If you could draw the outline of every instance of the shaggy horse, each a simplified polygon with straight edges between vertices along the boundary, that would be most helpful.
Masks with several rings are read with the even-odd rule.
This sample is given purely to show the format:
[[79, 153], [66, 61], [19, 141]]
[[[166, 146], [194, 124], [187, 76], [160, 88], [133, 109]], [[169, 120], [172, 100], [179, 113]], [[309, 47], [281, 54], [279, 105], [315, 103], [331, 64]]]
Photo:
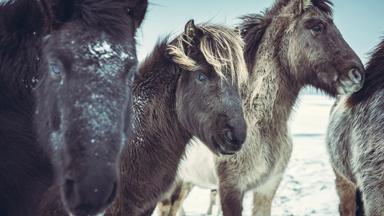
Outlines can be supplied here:
[[207, 24], [195, 26], [191, 20], [186, 24], [184, 33], [178, 36], [172, 41], [164, 40], [157, 45], [152, 53], [142, 64], [134, 84], [134, 133], [123, 153], [122, 168], [122, 189], [108, 215], [150, 215], [163, 194], [172, 187], [180, 160], [184, 153], [186, 145], [191, 138], [195, 136], [204, 141], [210, 150], [219, 154], [232, 154], [239, 151], [246, 137], [246, 123], [244, 118], [240, 96], [240, 86], [247, 80], [248, 74], [243, 56], [243, 43], [239, 35], [233, 31], [223, 26]]
[[278, 0], [272, 7], [261, 14], [244, 16], [240, 27], [245, 43], [245, 57], [250, 75], [249, 87], [243, 93], [243, 99], [248, 126], [247, 139], [241, 151], [232, 156], [217, 157], [211, 154], [215, 159], [215, 166], [206, 165], [197, 169], [216, 167], [209, 172], [217, 175], [218, 182], [210, 182], [218, 187], [224, 216], [238, 216], [242, 214], [242, 200], [245, 192], [253, 190], [253, 215], [270, 215], [272, 200], [281, 181], [292, 151], [292, 143], [287, 124], [288, 120], [300, 91], [304, 86], [310, 85], [327, 93], [332, 96], [339, 94], [348, 94], [358, 91], [363, 86], [364, 69], [360, 59], [344, 40], [338, 29], [333, 23], [331, 3], [329, 0]]
[[363, 88], [360, 91], [349, 96], [341, 97], [336, 102], [331, 112], [327, 136], [327, 143], [332, 165], [336, 175], [336, 186], [340, 199], [340, 215], [345, 216], [350, 216], [355, 215], [357, 208], [354, 201], [359, 200], [359, 196], [354, 196], [361, 194], [365, 215], [370, 216], [375, 216], [384, 215], [383, 178], [383, 163], [384, 159], [383, 131], [384, 118], [382, 114], [384, 105], [384, 39], [376, 49], [366, 67], [366, 81]]
[[92, 215], [102, 211], [114, 200], [117, 192], [120, 153], [124, 143], [126, 131], [131, 129], [123, 123], [129, 119], [130, 109], [130, 83], [136, 70], [135, 31], [143, 19], [147, 5], [147, 1], [135, 0], [14, 0], [0, 3], [0, 150], [0, 216], [37, 215], [37, 207], [42, 195], [53, 184], [57, 184], [61, 191], [61, 195], [67, 209], [77, 216]]

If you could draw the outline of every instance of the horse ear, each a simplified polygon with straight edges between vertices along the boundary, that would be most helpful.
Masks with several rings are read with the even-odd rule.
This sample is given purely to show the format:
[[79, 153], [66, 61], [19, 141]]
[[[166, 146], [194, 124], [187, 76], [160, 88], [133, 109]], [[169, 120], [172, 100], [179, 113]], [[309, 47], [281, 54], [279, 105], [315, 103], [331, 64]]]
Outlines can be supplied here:
[[234, 31], [235, 33], [241, 36], [241, 28], [239, 26], [235, 26]]
[[195, 38], [197, 30], [196, 25], [195, 27], [194, 20], [192, 19], [190, 20], [186, 23], [184, 31], [184, 35], [188, 38], [192, 38], [191, 39]]

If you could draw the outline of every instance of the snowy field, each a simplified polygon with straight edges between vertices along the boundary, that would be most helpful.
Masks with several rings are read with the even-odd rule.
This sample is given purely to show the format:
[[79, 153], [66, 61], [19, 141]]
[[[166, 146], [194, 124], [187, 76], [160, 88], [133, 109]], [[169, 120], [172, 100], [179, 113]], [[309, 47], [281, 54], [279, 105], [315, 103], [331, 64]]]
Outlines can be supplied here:
[[[293, 153], [292, 157], [286, 172], [284, 180], [280, 186], [272, 206], [272, 215], [277, 216], [331, 216], [338, 215], [338, 200], [335, 189], [334, 182], [334, 176], [329, 161], [324, 141], [324, 137], [328, 120], [328, 116], [333, 100], [326, 96], [302, 94], [296, 106], [295, 112], [290, 122], [292, 134], [294, 138]], [[184, 208], [188, 216], [203, 216], [208, 208], [209, 196], [209, 191], [197, 188], [194, 188], [184, 204]], [[244, 216], [251, 215], [251, 197], [246, 194], [244, 205]]]

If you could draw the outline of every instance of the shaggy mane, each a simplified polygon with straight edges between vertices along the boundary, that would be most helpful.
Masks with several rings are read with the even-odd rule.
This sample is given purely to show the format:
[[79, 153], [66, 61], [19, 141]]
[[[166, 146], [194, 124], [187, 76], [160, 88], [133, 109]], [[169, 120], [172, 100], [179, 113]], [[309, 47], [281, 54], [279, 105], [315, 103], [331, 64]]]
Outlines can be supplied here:
[[369, 61], [366, 67], [366, 75], [364, 84], [363, 88], [359, 91], [351, 95], [348, 100], [348, 104], [353, 106], [366, 100], [378, 90], [384, 89], [384, 38], [373, 52]]
[[76, 9], [77, 13], [74, 17], [79, 16], [84, 23], [88, 26], [108, 32], [110, 34], [117, 36], [124, 37], [127, 31], [126, 30], [128, 27], [128, 14], [133, 10], [135, 5], [132, 4], [132, 1], [122, 0], [84, 0], [76, 1], [72, 0]]
[[[195, 26], [204, 33], [200, 39], [198, 50], [199, 49], [208, 63], [213, 67], [215, 72], [221, 77], [224, 78], [228, 75], [232, 78], [232, 81], [236, 80], [239, 85], [245, 82], [248, 78], [248, 74], [245, 61], [244, 62], [243, 53], [244, 44], [241, 39], [240, 35], [233, 30], [220, 25], [203, 24]], [[175, 39], [176, 43], [168, 44], [168, 52], [174, 62], [184, 69], [191, 71], [195, 71], [199, 69], [197, 62], [188, 56], [183, 45], [188, 41], [184, 40], [186, 35], [182, 34]]]

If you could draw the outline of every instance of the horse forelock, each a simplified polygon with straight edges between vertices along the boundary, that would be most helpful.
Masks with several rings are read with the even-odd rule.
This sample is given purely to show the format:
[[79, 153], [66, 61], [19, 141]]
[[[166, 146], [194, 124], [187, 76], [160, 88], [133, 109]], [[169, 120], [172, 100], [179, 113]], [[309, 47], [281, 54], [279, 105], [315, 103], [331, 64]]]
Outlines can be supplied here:
[[127, 31], [128, 25], [128, 14], [134, 5], [129, 1], [123, 0], [82, 0], [74, 3], [75, 10], [74, 18], [78, 17], [87, 25], [95, 28], [100, 29], [114, 35], [120, 36], [124, 36]]
[[232, 29], [227, 28], [223, 26], [217, 25], [202, 25], [201, 28], [204, 33], [200, 43], [200, 49], [204, 56], [206, 60], [214, 69], [217, 74], [222, 77], [225, 77], [226, 73], [230, 72], [231, 79], [239, 84], [246, 82], [248, 78], [248, 73], [245, 61], [243, 56], [244, 52], [244, 43], [239, 35]]
[[168, 44], [167, 49], [168, 54], [169, 54], [172, 59], [172, 61], [179, 65], [179, 66], [185, 70], [191, 71], [195, 71], [199, 69], [200, 68], [197, 62], [190, 57], [188, 56], [187, 51], [185, 48], [184, 43], [190, 45], [191, 45], [183, 35], [177, 37], [173, 43], [172, 42]]
[[267, 8], [266, 15], [269, 16], [277, 16], [281, 15], [287, 11], [291, 12], [292, 13], [297, 13], [291, 15], [299, 15], [306, 11], [306, 9], [313, 7], [317, 8], [321, 11], [331, 16], [333, 15], [333, 3], [329, 0], [276, 0], [272, 7], [268, 9]]
[[[243, 55], [244, 44], [239, 35], [234, 30], [218, 25], [212, 25], [205, 24], [197, 26], [203, 33], [200, 39], [199, 47], [198, 48], [209, 65], [213, 66], [214, 70], [222, 79], [227, 79], [228, 74], [233, 81], [236, 81], [239, 85], [245, 82], [248, 78], [248, 74], [245, 61]], [[189, 56], [184, 47], [184, 43], [192, 46], [188, 41], [188, 37], [183, 34], [176, 39], [177, 42], [169, 45], [168, 47], [168, 51], [174, 62], [184, 69], [191, 71], [195, 71], [199, 69], [199, 64]]]

